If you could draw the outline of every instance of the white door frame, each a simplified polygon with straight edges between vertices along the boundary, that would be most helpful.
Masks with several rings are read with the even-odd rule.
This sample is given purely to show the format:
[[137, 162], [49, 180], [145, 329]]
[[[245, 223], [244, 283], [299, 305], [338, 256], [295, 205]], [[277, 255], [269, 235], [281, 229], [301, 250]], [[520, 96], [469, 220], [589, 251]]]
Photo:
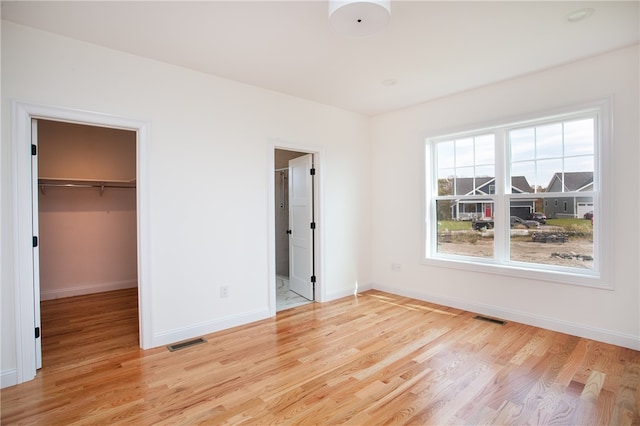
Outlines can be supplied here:
[[315, 290], [315, 302], [322, 302], [326, 300], [324, 284], [325, 270], [323, 260], [324, 234], [323, 211], [324, 200], [323, 193], [323, 183], [324, 179], [323, 166], [324, 153], [322, 148], [293, 144], [278, 140], [269, 144], [268, 157], [269, 161], [268, 174], [268, 222], [269, 230], [268, 234], [269, 242], [268, 250], [269, 272], [269, 308], [270, 316], [275, 316], [277, 311], [276, 304], [276, 260], [275, 237], [275, 183], [273, 178], [275, 169], [275, 150], [278, 149], [313, 154], [316, 172], [313, 191], [314, 203], [314, 214], [316, 225], [314, 243], [315, 273], [316, 277]]
[[146, 281], [150, 274], [148, 254], [150, 245], [149, 238], [149, 219], [147, 150], [149, 143], [149, 123], [100, 113], [65, 108], [24, 103], [14, 101], [12, 105], [13, 195], [13, 236], [16, 344], [16, 384], [31, 380], [36, 376], [36, 358], [34, 304], [36, 297], [33, 286], [34, 270], [32, 231], [32, 218], [31, 119], [43, 119], [137, 131], [137, 191], [138, 293], [140, 345], [142, 349], [150, 348], [152, 339], [151, 318], [150, 314], [151, 288]]
[[[314, 185], [314, 176], [311, 172], [314, 166], [313, 154], [305, 154], [288, 160], [288, 206], [289, 216], [288, 231], [289, 259], [289, 289], [309, 300], [315, 300], [314, 293], [315, 281], [311, 278], [314, 274], [315, 248], [313, 244], [315, 233], [311, 225], [315, 221], [313, 209], [314, 205], [313, 189]], [[300, 177], [299, 171], [303, 171]]]
[[[37, 218], [37, 220], [32, 220], [32, 235], [36, 236], [40, 241], [39, 224], [39, 195], [38, 191], [39, 159], [38, 155], [32, 155], [32, 188], [31, 192], [32, 204], [32, 218]], [[32, 249], [34, 272], [32, 278], [33, 284], [34, 296], [40, 296], [40, 276], [39, 272], [40, 260], [40, 245], [36, 244]], [[42, 337], [40, 332], [36, 332], [35, 348], [36, 362], [36, 370], [42, 367]], [[38, 133], [39, 127], [38, 120], [31, 120], [31, 141], [32, 145], [36, 145], [36, 149], [39, 150], [39, 144]], [[34, 324], [37, 330], [41, 330], [41, 313], [40, 304], [35, 302], [39, 300], [34, 297]], [[34, 170], [36, 175], [34, 177]]]

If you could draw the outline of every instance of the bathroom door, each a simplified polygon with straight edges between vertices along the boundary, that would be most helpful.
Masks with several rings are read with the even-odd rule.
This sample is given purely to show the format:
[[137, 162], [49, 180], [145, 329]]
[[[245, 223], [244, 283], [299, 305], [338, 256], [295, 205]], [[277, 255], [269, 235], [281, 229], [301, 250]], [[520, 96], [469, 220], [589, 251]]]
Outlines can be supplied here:
[[313, 203], [313, 177], [311, 173], [313, 162], [312, 154], [308, 154], [289, 161], [289, 269], [289, 282], [291, 290], [310, 300], [314, 300], [313, 268], [314, 242]]

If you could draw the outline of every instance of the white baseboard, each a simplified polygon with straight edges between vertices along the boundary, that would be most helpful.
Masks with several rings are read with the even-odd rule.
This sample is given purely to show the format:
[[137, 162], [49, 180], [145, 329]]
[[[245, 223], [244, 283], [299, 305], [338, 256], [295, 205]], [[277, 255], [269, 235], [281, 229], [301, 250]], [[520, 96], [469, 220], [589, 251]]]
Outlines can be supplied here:
[[42, 290], [40, 294], [40, 300], [51, 300], [61, 298], [90, 294], [123, 289], [132, 288], [137, 286], [137, 280], [126, 280], [122, 281], [101, 283], [80, 285], [76, 285], [69, 287], [51, 290]]
[[200, 323], [187, 327], [175, 329], [153, 335], [152, 342], [152, 347], [158, 347], [171, 344], [185, 340], [197, 337], [238, 326], [265, 319], [270, 318], [269, 309], [265, 308], [241, 314], [229, 316], [218, 320]]
[[16, 385], [17, 383], [17, 373], [16, 369], [12, 369], [10, 370], [2, 371], [0, 374], [0, 388], [4, 388]]
[[585, 325], [535, 315], [516, 311], [500, 307], [482, 304], [467, 300], [439, 296], [412, 289], [399, 288], [395, 286], [388, 286], [383, 284], [373, 283], [372, 287], [377, 290], [438, 304], [484, 315], [525, 324], [575, 336], [594, 340], [640, 351], [640, 337]]
[[365, 291], [372, 289], [371, 285], [362, 286], [359, 283], [357, 289], [355, 286], [351, 288], [339, 289], [341, 290], [331, 292], [326, 294], [326, 298], [320, 302], [326, 302], [338, 299], [349, 296], [353, 296], [357, 293]]

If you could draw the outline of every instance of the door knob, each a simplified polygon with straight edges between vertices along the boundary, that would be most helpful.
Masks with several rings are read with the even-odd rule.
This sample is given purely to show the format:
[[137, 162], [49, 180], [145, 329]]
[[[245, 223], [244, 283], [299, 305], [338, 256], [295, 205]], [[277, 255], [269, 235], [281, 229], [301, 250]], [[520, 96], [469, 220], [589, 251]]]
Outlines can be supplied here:
[[290, 229], [285, 232], [290, 235], [292, 234], [292, 229], [291, 231]]

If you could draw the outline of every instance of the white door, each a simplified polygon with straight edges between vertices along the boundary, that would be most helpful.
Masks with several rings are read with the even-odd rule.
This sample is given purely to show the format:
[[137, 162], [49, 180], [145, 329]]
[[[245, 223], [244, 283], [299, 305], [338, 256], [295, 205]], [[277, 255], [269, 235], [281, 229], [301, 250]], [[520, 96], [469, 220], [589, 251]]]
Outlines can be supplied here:
[[38, 127], [37, 120], [31, 119], [31, 126], [32, 158], [31, 170], [32, 180], [32, 232], [34, 243], [33, 252], [33, 280], [34, 302], [35, 344], [36, 370], [42, 368], [41, 324], [40, 301], [40, 290], [39, 249], [39, 229], [38, 222], [39, 218], [38, 189], [38, 158], [37, 154], [38, 146]]
[[314, 300], [314, 285], [312, 281], [313, 269], [313, 241], [314, 237], [313, 232], [313, 191], [313, 177], [311, 173], [313, 162], [312, 154], [308, 154], [289, 161], [289, 270], [289, 281], [291, 290], [310, 300]]

